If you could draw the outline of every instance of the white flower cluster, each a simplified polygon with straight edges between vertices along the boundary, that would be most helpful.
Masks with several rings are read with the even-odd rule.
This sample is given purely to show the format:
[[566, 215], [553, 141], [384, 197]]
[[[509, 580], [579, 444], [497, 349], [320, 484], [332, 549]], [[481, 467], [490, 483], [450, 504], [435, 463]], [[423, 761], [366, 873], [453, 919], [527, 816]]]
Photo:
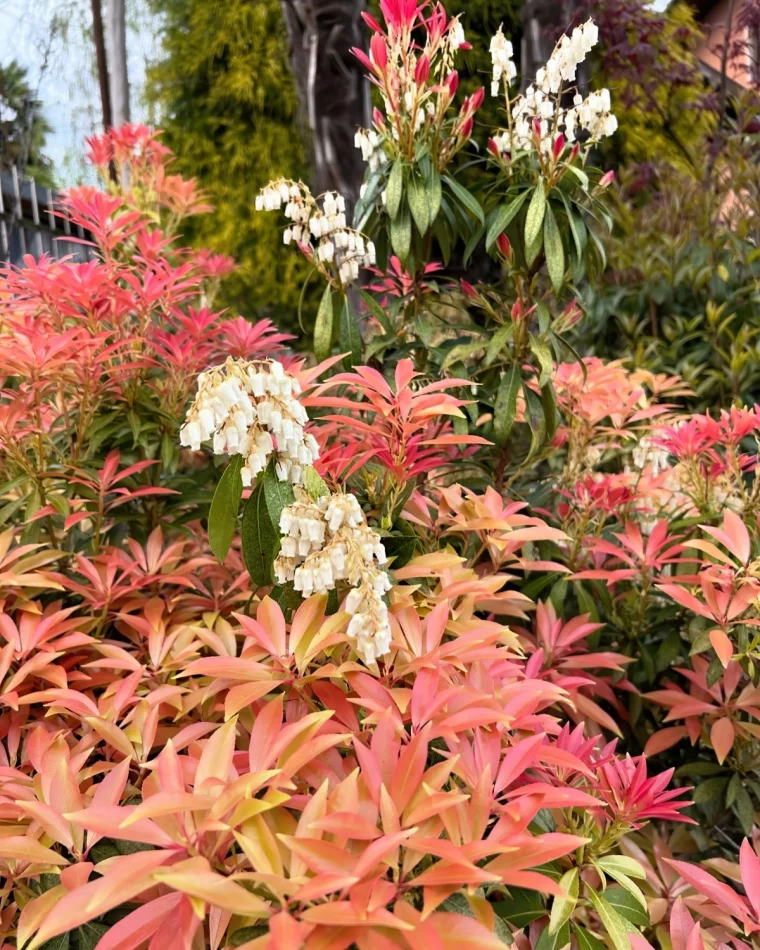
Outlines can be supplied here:
[[513, 60], [513, 44], [504, 36], [501, 24], [496, 34], [491, 38], [490, 51], [493, 67], [491, 90], [492, 96], [498, 96], [500, 92], [502, 79], [508, 88], [517, 75], [516, 65]]
[[568, 142], [573, 142], [576, 137], [576, 125], [588, 133], [588, 140], [593, 143], [610, 136], [617, 130], [618, 122], [616, 117], [611, 111], [611, 103], [609, 90], [605, 88], [591, 93], [585, 100], [577, 93], [574, 98], [574, 105], [564, 113], [564, 124], [565, 136]]
[[466, 43], [466, 36], [458, 15], [450, 21], [449, 29], [447, 35], [449, 46], [454, 52]]
[[[564, 83], [575, 82], [577, 68], [598, 40], [598, 29], [591, 19], [573, 31], [570, 37], [563, 35], [546, 65], [537, 71], [535, 84], [528, 87], [525, 94], [516, 97], [511, 108], [511, 129], [493, 137], [500, 152], [527, 151], [534, 147], [533, 130], [534, 119], [538, 124], [541, 151], [548, 154], [552, 150], [554, 138], [561, 132], [569, 144], [575, 142], [579, 133], [586, 133], [587, 143], [594, 143], [613, 134], [617, 128], [617, 119], [611, 111], [610, 93], [606, 88], [593, 92], [585, 99], [576, 92], [572, 107], [565, 110], [560, 105], [560, 98]], [[506, 55], [501, 51], [502, 41], [497, 33], [491, 44], [495, 82], [497, 54], [506, 61]]]
[[374, 266], [376, 260], [374, 243], [347, 226], [345, 198], [337, 193], [327, 191], [322, 198], [321, 208], [306, 185], [282, 179], [268, 184], [256, 198], [256, 209], [269, 211], [284, 208], [284, 215], [292, 224], [286, 228], [283, 237], [284, 243], [289, 244], [294, 241], [309, 251], [319, 263], [334, 265], [344, 285], [358, 279], [360, 267]]
[[383, 597], [391, 585], [385, 572], [380, 569], [387, 559], [384, 547], [379, 537], [367, 524], [361, 509], [354, 495], [340, 494], [325, 495], [315, 501], [300, 490], [296, 502], [283, 509], [280, 520], [281, 550], [274, 563], [275, 577], [280, 585], [292, 581], [295, 589], [305, 597], [333, 590], [339, 581], [347, 581], [353, 588], [346, 600], [346, 609], [352, 616], [347, 632], [356, 642], [356, 649], [366, 664], [389, 652], [391, 635], [388, 613]]
[[187, 414], [185, 423], [180, 432], [180, 444], [197, 451], [203, 442], [213, 438], [213, 454], [242, 455], [246, 460], [241, 470], [243, 485], [250, 486], [253, 478], [265, 468], [270, 457], [275, 453], [277, 478], [295, 485], [302, 484], [304, 469], [319, 457], [317, 441], [303, 430], [309, 420], [306, 411], [298, 400], [301, 390], [298, 380], [284, 370], [282, 364], [276, 361], [250, 361], [228, 358], [225, 364], [200, 374], [198, 381], [198, 393]]
[[648, 467], [652, 476], [656, 477], [662, 472], [670, 468], [668, 450], [654, 444], [650, 439], [643, 437], [632, 451], [632, 460], [636, 469], [643, 470]]
[[538, 70], [536, 76], [536, 85], [546, 94], [556, 94], [561, 90], [563, 82], [575, 82], [577, 66], [584, 61], [586, 56], [594, 47], [598, 41], [598, 29], [594, 21], [590, 19], [574, 30], [570, 36], [562, 35], [545, 67]]
[[386, 157], [382, 145], [382, 138], [376, 130], [360, 128], [356, 133], [355, 138], [355, 144], [356, 148], [361, 150], [363, 159], [368, 165], [371, 172], [375, 171], [383, 165]]

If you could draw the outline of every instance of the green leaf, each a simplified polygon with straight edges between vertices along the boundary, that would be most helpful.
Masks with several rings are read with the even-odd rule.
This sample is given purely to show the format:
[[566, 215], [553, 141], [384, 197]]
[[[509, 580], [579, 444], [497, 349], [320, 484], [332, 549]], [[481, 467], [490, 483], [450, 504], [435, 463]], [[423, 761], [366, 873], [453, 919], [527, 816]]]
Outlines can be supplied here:
[[433, 233], [438, 241], [445, 266], [450, 262], [452, 248], [451, 237], [446, 220], [439, 216], [435, 221], [433, 225]]
[[[618, 856], [611, 856], [606, 858], [602, 858], [595, 862], [596, 866], [602, 869], [606, 875], [614, 880], [633, 896], [646, 911], [647, 903], [645, 896], [629, 875], [630, 866], [623, 863], [626, 859]], [[637, 876], [642, 878], [641, 869], [637, 862], [633, 862], [636, 868]], [[627, 859], [630, 863], [633, 859]]]
[[408, 207], [405, 204], [396, 217], [391, 220], [390, 234], [392, 249], [403, 263], [408, 257], [411, 245], [412, 229], [411, 219]]
[[442, 190], [441, 177], [437, 168], [430, 162], [429, 170], [426, 176], [425, 185], [429, 216], [429, 221], [431, 226], [435, 223], [441, 207], [442, 197]]
[[558, 424], [558, 415], [556, 405], [556, 396], [552, 381], [550, 380], [541, 388], [541, 402], [546, 425], [546, 437], [547, 441], [551, 441], [554, 437]]
[[329, 488], [325, 482], [313, 466], [307, 466], [304, 470], [304, 487], [311, 498], [316, 501], [320, 497], [331, 494]]
[[499, 236], [501, 235], [517, 214], [525, 201], [529, 193], [527, 190], [507, 204], [501, 204], [495, 210], [488, 226], [486, 241], [486, 251], [489, 252]]
[[677, 778], [688, 776], [712, 776], [724, 772], [725, 768], [716, 762], [702, 761], [691, 762], [678, 767], [673, 775]]
[[525, 418], [531, 430], [531, 447], [526, 461], [536, 454], [545, 440], [546, 430], [546, 422], [541, 400], [525, 382], [522, 388], [525, 400]]
[[471, 355], [484, 349], [484, 344], [482, 340], [476, 340], [472, 342], [456, 344], [448, 352], [441, 366], [441, 371], [446, 371], [454, 363], [459, 360], [464, 360]]
[[70, 936], [71, 932], [66, 933], [58, 936], [46, 941], [37, 950], [69, 950], [70, 944]]
[[65, 496], [56, 494], [51, 494], [47, 496], [48, 503], [60, 514], [67, 517], [70, 513], [70, 505], [68, 500]]
[[318, 362], [326, 359], [330, 354], [332, 348], [333, 326], [333, 310], [332, 289], [329, 283], [325, 288], [318, 309], [314, 331], [314, 352]]
[[484, 366], [490, 366], [501, 353], [506, 343], [512, 336], [514, 332], [514, 328], [512, 324], [505, 324], [496, 331], [487, 345], [485, 355]]
[[244, 461], [243, 456], [237, 455], [232, 458], [221, 477], [213, 496], [208, 519], [208, 539], [212, 552], [220, 561], [224, 560], [230, 548], [236, 530], [239, 509], [243, 488], [241, 473]]
[[551, 329], [549, 332], [552, 339], [566, 348], [570, 351], [582, 372], [583, 379], [585, 385], [587, 378], [587, 371], [585, 363], [583, 359], [574, 347], [562, 336]]
[[265, 492], [265, 480], [261, 479], [257, 483], [246, 504], [242, 521], [242, 549], [245, 563], [253, 583], [259, 586], [267, 586], [273, 583], [272, 566], [280, 545], [280, 534], [273, 524], [268, 510]]
[[497, 393], [494, 409], [494, 437], [497, 445], [505, 445], [513, 426], [517, 404], [517, 398], [522, 381], [520, 367], [515, 363], [502, 376]]
[[[277, 547], [279, 550], [279, 528], [280, 518], [283, 508], [293, 503], [295, 499], [293, 488], [290, 483], [279, 479], [276, 474], [274, 458], [272, 458], [260, 479], [263, 484], [266, 507], [272, 525], [278, 537]], [[272, 556], [273, 561], [276, 554]]]
[[77, 932], [78, 946], [78, 950], [95, 950], [99, 942], [108, 931], [110, 927], [96, 922], [88, 922], [78, 928]]
[[525, 257], [528, 267], [531, 267], [538, 258], [543, 246], [543, 230], [539, 229], [537, 236], [532, 244], [526, 244], [525, 249]]
[[[440, 904], [440, 910], [444, 912], [451, 912], [474, 918], [475, 915], [471, 907], [464, 894], [460, 892], [456, 892]], [[512, 933], [501, 917], [497, 915], [494, 921], [494, 933], [505, 945], [510, 946], [513, 942]]]
[[543, 182], [539, 182], [532, 195], [528, 209], [525, 224], [525, 230], [524, 234], [526, 247], [530, 247], [535, 243], [540, 232], [543, 224], [547, 203]]
[[559, 193], [564, 205], [567, 217], [568, 223], [575, 246], [577, 257], [580, 262], [582, 258], [586, 243], [586, 227], [582, 217], [574, 212], [570, 200], [560, 189]]
[[485, 223], [484, 213], [480, 204], [474, 196], [465, 188], [450, 176], [444, 175], [443, 180], [454, 195], [465, 208], [483, 224]]
[[286, 614], [297, 609], [301, 604], [303, 600], [301, 594], [294, 589], [292, 582], [282, 586], [274, 586], [269, 596], [273, 600], [279, 604], [279, 605]]
[[540, 896], [537, 892], [517, 887], [510, 887], [510, 897], [503, 901], [495, 902], [493, 906], [497, 916], [509, 922], [519, 928], [523, 928], [546, 914], [546, 908]]
[[726, 792], [725, 802], [728, 807], [732, 806], [737, 796], [738, 789], [742, 787], [742, 783], [740, 775], [738, 773], [734, 773], [729, 782]]
[[577, 867], [566, 872], [560, 880], [559, 885], [567, 894], [567, 898], [555, 897], [553, 903], [550, 917], [549, 932], [552, 935], [556, 934], [569, 920], [577, 903], [579, 892], [579, 872]]
[[419, 171], [415, 171], [411, 176], [408, 184], [407, 197], [411, 213], [420, 235], [424, 235], [428, 230], [430, 223], [430, 211], [424, 179], [420, 175]]
[[556, 831], [556, 823], [554, 817], [550, 809], [542, 808], [536, 814], [531, 824], [536, 826], [539, 830], [539, 833], [552, 833]]
[[362, 341], [357, 318], [347, 297], [345, 298], [342, 306], [340, 318], [339, 345], [340, 351], [348, 354], [343, 361], [344, 368], [351, 369], [362, 361]]
[[552, 933], [549, 927], [545, 928], [541, 933], [535, 946], [535, 950], [561, 950], [570, 944], [570, 935], [569, 926], [566, 922], [556, 933]]
[[406, 565], [418, 551], [420, 547], [420, 543], [419, 538], [415, 535], [403, 536], [389, 535], [383, 537], [383, 542], [387, 557], [392, 561], [390, 568], [393, 571]]
[[628, 929], [624, 920], [612, 904], [608, 900], [593, 889], [589, 888], [589, 897], [601, 921], [617, 950], [630, 950], [630, 942], [628, 936]]
[[256, 938], [265, 936], [270, 931], [266, 924], [257, 925], [240, 928], [233, 933], [229, 939], [229, 946], [234, 948], [239, 947], [248, 942]]
[[578, 941], [579, 950], [606, 950], [606, 945], [593, 934], [583, 928], [575, 926], [572, 930]]
[[396, 161], [391, 170], [386, 187], [386, 208], [392, 220], [396, 218], [400, 210], [404, 187], [404, 167], [400, 161]]
[[545, 211], [544, 224], [544, 245], [547, 267], [554, 291], [558, 294], [564, 282], [565, 266], [564, 250], [561, 235], [551, 205], [547, 202]]
[[736, 797], [733, 806], [733, 810], [739, 820], [745, 835], [750, 836], [754, 823], [754, 807], [751, 798], [744, 785], [740, 785], [736, 793]]
[[633, 858], [622, 855], [608, 855], [598, 859], [596, 863], [604, 870], [610, 872], [614, 870], [629, 877], [643, 880], [646, 879], [646, 872], [639, 862]]
[[393, 333], [393, 328], [388, 316], [375, 298], [363, 289], [358, 288], [361, 297], [367, 309], [378, 321], [387, 333]]
[[650, 923], [648, 911], [642, 908], [638, 900], [631, 895], [628, 891], [618, 887], [608, 887], [604, 895], [605, 900], [623, 919], [626, 925], [634, 925], [638, 927], [647, 927]]
[[486, 231], [485, 225], [482, 225], [473, 232], [467, 242], [463, 256], [463, 266], [467, 266], [474, 251], [478, 245]]
[[715, 800], [722, 799], [728, 784], [728, 779], [724, 777], [720, 776], [718, 777], [710, 778], [696, 786], [692, 794], [692, 798], [696, 804], [703, 805]]
[[553, 372], [553, 361], [551, 351], [547, 342], [539, 337], [536, 337], [530, 334], [529, 339], [529, 347], [538, 360], [540, 368], [540, 374], [538, 382], [539, 387], [543, 387], [552, 376]]
[[588, 190], [589, 180], [587, 174], [572, 163], [568, 163], [566, 166], [567, 170], [569, 171], [577, 177], [584, 191]]
[[722, 677], [724, 670], [723, 664], [719, 657], [715, 656], [710, 663], [706, 675], [706, 680], [708, 688], [712, 688]]
[[606, 268], [607, 264], [607, 257], [605, 247], [593, 231], [589, 231], [590, 238], [599, 257], [601, 268], [602, 270]]

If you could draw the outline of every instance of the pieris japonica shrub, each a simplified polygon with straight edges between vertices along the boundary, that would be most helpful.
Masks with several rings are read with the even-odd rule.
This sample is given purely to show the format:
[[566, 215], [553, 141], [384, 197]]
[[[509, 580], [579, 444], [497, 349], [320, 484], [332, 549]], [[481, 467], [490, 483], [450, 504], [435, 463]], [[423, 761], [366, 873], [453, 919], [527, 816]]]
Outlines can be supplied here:
[[[2, 274], [3, 443], [9, 467], [0, 552], [0, 934], [3, 950], [180, 950], [494, 950], [514, 943], [520, 950], [699, 950], [760, 948], [760, 861], [754, 817], [757, 770], [758, 537], [754, 408], [683, 418], [681, 380], [573, 356], [562, 333], [581, 318], [572, 283], [599, 260], [597, 225], [604, 222], [604, 179], [586, 163], [593, 141], [615, 129], [603, 91], [575, 101], [574, 69], [596, 40], [592, 23], [563, 40], [524, 98], [510, 93], [515, 71], [503, 33], [492, 42], [495, 93], [505, 95], [505, 129], [496, 134], [477, 195], [455, 177], [472, 138], [479, 94], [456, 109], [455, 58], [466, 42], [463, 25], [437, 5], [383, 0], [367, 62], [381, 96], [373, 130], [357, 136], [369, 162], [367, 187], [352, 226], [340, 195], [312, 197], [302, 183], [276, 182], [261, 193], [261, 210], [285, 209], [287, 245], [295, 243], [325, 281], [315, 348], [323, 361], [289, 356], [273, 328], [209, 313], [213, 287], [198, 279], [199, 264], [175, 246], [180, 214], [198, 207], [192, 186], [166, 173], [166, 154], [146, 130], [118, 130], [91, 146], [96, 165], [128, 166], [129, 193], [73, 192], [70, 208], [85, 200], [97, 255], [89, 264], [43, 262]], [[505, 280], [492, 288], [444, 276], [456, 246], [500, 255]]]

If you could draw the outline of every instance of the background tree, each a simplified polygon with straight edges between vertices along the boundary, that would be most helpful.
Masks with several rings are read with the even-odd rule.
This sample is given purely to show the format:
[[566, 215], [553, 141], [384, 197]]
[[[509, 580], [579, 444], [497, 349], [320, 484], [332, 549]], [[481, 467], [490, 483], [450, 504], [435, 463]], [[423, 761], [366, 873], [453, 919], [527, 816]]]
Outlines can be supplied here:
[[114, 127], [116, 127], [130, 121], [130, 93], [127, 60], [127, 36], [125, 0], [108, 0], [107, 29], [110, 59], [110, 88]]
[[196, 179], [216, 209], [216, 214], [188, 222], [184, 230], [185, 239], [235, 257], [239, 267], [225, 282], [222, 299], [244, 312], [276, 316], [281, 325], [293, 330], [301, 285], [306, 272], [295, 256], [279, 254], [280, 231], [270, 216], [254, 215], [254, 200], [259, 188], [277, 172], [297, 179], [307, 173], [297, 120], [298, 103], [288, 64], [287, 41], [279, 0], [232, 0], [222, 5], [212, 0], [155, 0], [154, 9], [163, 16], [165, 24], [163, 58], [150, 72], [148, 93], [161, 111], [160, 124], [165, 130], [164, 140], [177, 154], [176, 170]]
[[26, 69], [13, 59], [6, 66], [0, 66], [0, 169], [7, 170], [14, 165], [44, 186], [53, 187], [52, 163], [44, 154], [46, 135], [52, 131], [44, 116], [42, 104], [31, 87]]
[[302, 124], [307, 130], [311, 149], [312, 183], [315, 191], [336, 190], [352, 202], [356, 199], [364, 171], [361, 153], [353, 146], [356, 129], [370, 125], [370, 91], [360, 65], [351, 52], [352, 47], [366, 48], [366, 33], [361, 14], [365, 7], [363, 0], [282, 0], [282, 8], [290, 45], [290, 61], [299, 97]]

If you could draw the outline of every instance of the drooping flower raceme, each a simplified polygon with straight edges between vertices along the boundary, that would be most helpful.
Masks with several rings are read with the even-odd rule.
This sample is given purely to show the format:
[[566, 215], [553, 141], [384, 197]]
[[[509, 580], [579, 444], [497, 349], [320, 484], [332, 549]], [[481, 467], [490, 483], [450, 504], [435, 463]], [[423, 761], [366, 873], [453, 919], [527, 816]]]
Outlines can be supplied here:
[[303, 430], [309, 417], [298, 399], [301, 389], [297, 379], [285, 371], [281, 363], [274, 361], [251, 361], [229, 358], [224, 364], [202, 373], [198, 380], [198, 393], [187, 414], [185, 423], [180, 432], [180, 444], [197, 451], [203, 442], [213, 438], [213, 454], [241, 455], [246, 459], [241, 471], [243, 485], [250, 486], [253, 478], [265, 468], [274, 454], [278, 479], [297, 485], [303, 482], [304, 469], [318, 459], [319, 451], [315, 438]]
[[283, 233], [284, 244], [296, 243], [303, 252], [313, 260], [314, 264], [328, 276], [333, 276], [333, 270], [343, 284], [348, 284], [358, 279], [360, 267], [371, 267], [376, 263], [374, 243], [347, 225], [345, 199], [340, 194], [328, 191], [321, 198], [321, 206], [305, 184], [284, 179], [268, 183], [256, 198], [256, 210], [284, 210], [285, 216], [291, 223]]
[[515, 151], [531, 151], [538, 140], [540, 150], [547, 154], [551, 152], [560, 134], [564, 135], [564, 142], [571, 145], [582, 135], [586, 144], [592, 144], [615, 133], [618, 122], [612, 111], [609, 91], [605, 89], [593, 91], [585, 99], [576, 91], [572, 106], [566, 109], [561, 106], [562, 93], [576, 81], [577, 69], [598, 41], [598, 29], [591, 19], [561, 38], [546, 65], [537, 71], [535, 84], [529, 86], [524, 95], [510, 99], [509, 87], [514, 74], [514, 65], [511, 61], [511, 45], [499, 31], [492, 39], [491, 50], [493, 69], [492, 93], [498, 96], [500, 85], [503, 81], [506, 96], [509, 128], [492, 137], [499, 153], [512, 155]]
[[367, 525], [365, 517], [355, 497], [349, 494], [329, 494], [315, 500], [299, 489], [296, 501], [282, 510], [279, 527], [282, 534], [281, 551], [274, 564], [274, 572], [279, 585], [292, 581], [295, 589], [305, 597], [334, 590], [339, 581], [347, 581], [353, 588], [346, 598], [345, 609], [352, 616], [347, 633], [356, 640], [356, 650], [366, 663], [371, 663], [389, 651], [391, 636], [387, 607], [382, 597], [391, 587], [387, 574], [381, 569], [386, 560], [386, 552], [378, 534]]
[[499, 96], [502, 81], [509, 87], [517, 74], [516, 66], [513, 60], [513, 45], [503, 34], [501, 24], [496, 34], [491, 38], [490, 51], [493, 67], [491, 91], [492, 96]]

